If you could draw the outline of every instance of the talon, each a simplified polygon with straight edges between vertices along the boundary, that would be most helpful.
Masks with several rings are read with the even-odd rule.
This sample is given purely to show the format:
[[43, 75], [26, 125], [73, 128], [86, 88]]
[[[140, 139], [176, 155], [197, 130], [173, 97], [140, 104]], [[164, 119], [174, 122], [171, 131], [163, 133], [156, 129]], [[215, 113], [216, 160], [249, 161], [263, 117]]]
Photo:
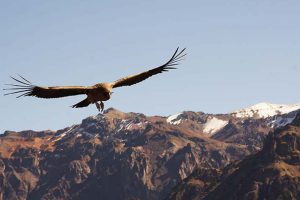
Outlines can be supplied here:
[[99, 103], [97, 102], [95, 103], [97, 108], [99, 112], [101, 112], [101, 108]]
[[104, 103], [102, 101], [100, 102], [101, 112], [103, 112], [104, 108]]

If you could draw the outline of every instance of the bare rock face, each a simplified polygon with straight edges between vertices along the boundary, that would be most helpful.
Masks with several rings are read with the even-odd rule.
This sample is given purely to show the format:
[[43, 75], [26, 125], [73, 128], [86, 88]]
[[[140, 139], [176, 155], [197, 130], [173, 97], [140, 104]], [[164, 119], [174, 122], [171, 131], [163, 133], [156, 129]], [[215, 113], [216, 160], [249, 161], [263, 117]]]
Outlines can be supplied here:
[[[211, 200], [226, 199], [230, 200], [247, 199], [253, 200], [264, 199], [300, 199], [300, 112], [291, 124], [277, 129], [269, 134], [266, 139], [262, 150], [255, 154], [248, 156], [239, 162], [234, 162], [223, 169], [222, 173], [211, 175], [207, 181], [207, 175], [202, 173], [201, 168], [199, 168], [173, 190], [168, 199], [200, 199]], [[211, 170], [205, 170], [207, 174]]]
[[272, 134], [269, 135], [264, 147], [262, 151], [265, 157], [271, 158], [275, 160], [282, 160], [287, 163], [289, 164], [296, 165], [300, 164], [300, 153], [299, 155], [300, 149], [300, 134], [299, 136], [300, 115], [297, 115], [293, 122], [289, 126], [278, 129]]
[[172, 199], [178, 200], [183, 199], [181, 200], [190, 199], [203, 199], [208, 193], [211, 189], [211, 186], [216, 184], [220, 181], [221, 171], [222, 170], [211, 168], [207, 168], [199, 167], [194, 170], [192, 174], [175, 187], [166, 199], [174, 200]]
[[[230, 164], [241, 160], [251, 153], [255, 153], [260, 150], [268, 131], [274, 128], [275, 118], [271, 117], [263, 119], [237, 118], [231, 114], [225, 115], [215, 115], [198, 112], [185, 112], [168, 117], [154, 116], [150, 117], [137, 113], [126, 113], [110, 108], [104, 113], [84, 119], [81, 124], [75, 125], [56, 131], [25, 131], [19, 132], [7, 131], [0, 136], [0, 199], [38, 199], [105, 199], [109, 200], [128, 199], [164, 199], [182, 180], [189, 179], [189, 184], [194, 186], [194, 194], [201, 194], [201, 198], [207, 195], [207, 191], [212, 191], [213, 185], [220, 180], [221, 169]], [[280, 159], [286, 158], [288, 163], [296, 162], [297, 156], [298, 141], [292, 135], [281, 138], [276, 144], [271, 143], [270, 147]], [[181, 196], [186, 197], [190, 192], [183, 192]], [[235, 170], [228, 170], [227, 177]], [[193, 174], [199, 178], [191, 178]], [[282, 120], [288, 118], [282, 115]], [[290, 154], [295, 151], [295, 155]], [[262, 152], [271, 152], [266, 150]]]

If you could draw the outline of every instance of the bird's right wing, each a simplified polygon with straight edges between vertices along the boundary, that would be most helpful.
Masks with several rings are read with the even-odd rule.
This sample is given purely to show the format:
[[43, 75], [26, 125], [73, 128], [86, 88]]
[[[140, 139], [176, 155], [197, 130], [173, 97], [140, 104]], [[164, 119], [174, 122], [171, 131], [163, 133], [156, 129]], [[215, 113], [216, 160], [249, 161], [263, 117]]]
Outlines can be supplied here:
[[167, 71], [171, 69], [176, 69], [175, 67], [171, 67], [177, 65], [178, 65], [180, 60], [181, 61], [184, 58], [186, 54], [184, 53], [185, 49], [185, 48], [180, 51], [178, 51], [179, 49], [178, 47], [175, 52], [171, 58], [164, 64], [160, 66], [144, 72], [137, 74], [129, 76], [124, 77], [113, 82], [112, 85], [113, 88], [125, 86], [130, 86], [134, 84], [138, 83], [154, 75]]
[[2, 90], [11, 90], [10, 94], [9, 92], [3, 95], [18, 94], [20, 95], [16, 97], [18, 98], [22, 96], [33, 96], [41, 98], [57, 98], [76, 95], [87, 94], [90, 89], [91, 91], [92, 87], [90, 86], [87, 87], [83, 86], [62, 86], [46, 87], [36, 86], [31, 84], [28, 80], [23, 77], [19, 75], [21, 79], [19, 79], [12, 77], [11, 78], [16, 81], [16, 84], [5, 84], [12, 86], [11, 88], [7, 88]]

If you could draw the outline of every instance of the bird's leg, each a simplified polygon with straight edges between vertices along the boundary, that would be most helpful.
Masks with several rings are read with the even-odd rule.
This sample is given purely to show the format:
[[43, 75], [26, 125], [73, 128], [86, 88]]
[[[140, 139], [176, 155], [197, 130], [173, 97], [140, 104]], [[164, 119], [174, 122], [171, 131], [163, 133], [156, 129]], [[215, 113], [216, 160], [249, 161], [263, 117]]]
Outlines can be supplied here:
[[99, 103], [97, 102], [95, 102], [97, 108], [99, 112], [101, 112], [101, 108]]
[[100, 100], [100, 104], [97, 102], [95, 102], [97, 108], [99, 112], [103, 112], [104, 108], [104, 103], [101, 101]]
[[100, 102], [101, 112], [103, 112], [104, 108], [104, 104], [101, 100]]

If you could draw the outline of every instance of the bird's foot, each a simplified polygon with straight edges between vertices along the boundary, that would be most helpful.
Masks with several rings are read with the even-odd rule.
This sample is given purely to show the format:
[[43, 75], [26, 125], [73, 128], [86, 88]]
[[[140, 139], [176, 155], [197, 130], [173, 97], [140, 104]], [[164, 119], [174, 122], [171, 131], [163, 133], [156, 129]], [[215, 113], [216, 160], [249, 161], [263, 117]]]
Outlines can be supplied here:
[[104, 103], [102, 101], [100, 102], [101, 112], [103, 112], [104, 108]]
[[101, 100], [100, 104], [97, 102], [95, 103], [97, 108], [99, 112], [103, 112], [104, 108], [104, 104]]
[[99, 112], [101, 112], [101, 108], [99, 103], [97, 102], [95, 103], [97, 108]]

